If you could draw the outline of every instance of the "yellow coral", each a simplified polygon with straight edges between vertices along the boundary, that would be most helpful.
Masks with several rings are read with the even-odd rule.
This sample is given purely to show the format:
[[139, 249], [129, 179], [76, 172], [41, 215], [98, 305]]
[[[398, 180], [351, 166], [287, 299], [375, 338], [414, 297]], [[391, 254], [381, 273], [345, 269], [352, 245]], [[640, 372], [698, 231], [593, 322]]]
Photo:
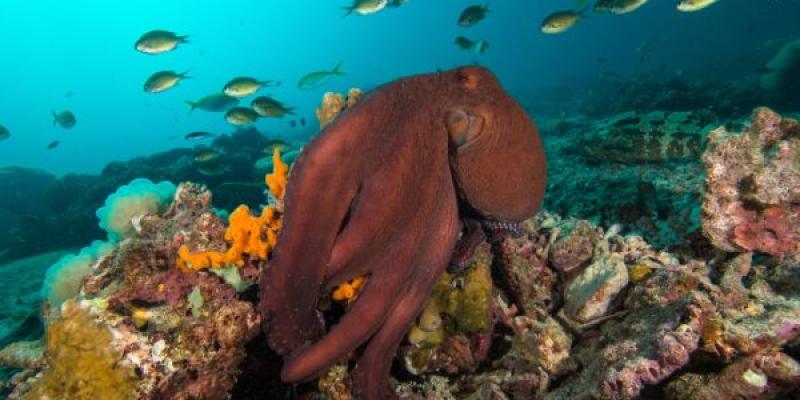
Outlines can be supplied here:
[[630, 271], [630, 277], [631, 281], [635, 283], [640, 281], [646, 278], [653, 272], [652, 268], [645, 264], [640, 263], [633, 266]]
[[346, 301], [350, 302], [355, 298], [361, 288], [366, 282], [366, 277], [361, 276], [354, 279], [349, 282], [344, 283], [340, 285], [333, 291], [332, 298], [337, 301]]
[[52, 399], [93, 400], [99, 399], [110, 400], [124, 400], [136, 398], [137, 377], [133, 368], [124, 361], [122, 352], [112, 345], [113, 334], [109, 329], [98, 324], [88, 311], [80, 307], [76, 300], [68, 300], [62, 307], [62, 317], [51, 324], [47, 329], [46, 352], [47, 367], [28, 393], [23, 398], [27, 400]]
[[[244, 265], [243, 255], [247, 254], [252, 258], [266, 259], [277, 242], [277, 233], [281, 226], [280, 213], [272, 207], [265, 207], [260, 216], [251, 215], [249, 207], [241, 204], [229, 217], [229, 224], [224, 237], [229, 246], [225, 252], [211, 251], [206, 251], [191, 253], [187, 245], [182, 245], [178, 251], [177, 267], [185, 271], [209, 268], [220, 268], [232, 265], [240, 267]], [[288, 178], [288, 165], [282, 162], [280, 158], [280, 150], [276, 147], [274, 151], [274, 162], [273, 173], [266, 176], [265, 180], [272, 194], [278, 199], [282, 199]]]

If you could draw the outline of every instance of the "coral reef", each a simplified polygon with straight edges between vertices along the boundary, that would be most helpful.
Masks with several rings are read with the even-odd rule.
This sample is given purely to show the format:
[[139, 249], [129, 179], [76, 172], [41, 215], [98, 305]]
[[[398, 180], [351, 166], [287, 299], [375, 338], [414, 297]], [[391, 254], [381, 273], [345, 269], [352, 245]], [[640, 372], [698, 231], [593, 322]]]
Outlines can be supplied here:
[[[98, 243], [67, 260], [67, 264], [80, 262], [82, 268], [69, 270], [69, 283], [79, 282], [80, 290], [58, 291], [59, 295], [69, 298], [61, 305], [49, 300], [51, 308], [60, 310], [60, 315], [47, 315], [47, 344], [43, 359], [35, 356], [36, 342], [13, 343], [0, 352], [0, 360], [11, 366], [33, 368], [36, 374], [22, 372], [10, 398], [131, 399], [226, 399], [233, 388], [241, 371], [240, 365], [247, 355], [245, 347], [259, 332], [260, 320], [252, 303], [252, 292], [247, 290], [252, 282], [257, 281], [266, 260], [266, 254], [258, 254], [249, 246], [259, 241], [266, 226], [254, 226], [262, 221], [249, 215], [246, 206], [231, 216], [232, 228], [226, 229], [225, 223], [210, 209], [211, 195], [205, 187], [184, 182], [174, 190], [174, 196], [166, 209], [152, 208], [146, 214], [127, 213], [136, 228], [126, 233], [127, 240], [111, 243]], [[228, 241], [240, 246], [238, 259], [229, 263], [229, 267], [210, 270], [180, 269], [175, 266], [181, 247], [223, 249]], [[278, 189], [289, 171], [276, 153], [276, 169], [269, 179]], [[264, 214], [276, 214], [274, 207], [267, 207]], [[65, 275], [62, 267], [53, 276]], [[271, 193], [277, 199], [281, 193]]]
[[58, 309], [65, 300], [78, 294], [82, 278], [91, 272], [93, 266], [113, 251], [113, 246], [107, 242], [95, 241], [89, 246], [83, 249], [76, 255], [66, 255], [61, 258], [46, 271], [44, 280], [41, 291], [42, 297], [48, 302], [49, 306]]
[[326, 92], [323, 96], [322, 102], [315, 112], [320, 125], [320, 129], [322, 129], [335, 119], [338, 115], [340, 113], [357, 102], [362, 93], [360, 89], [355, 88], [351, 88], [348, 92], [346, 96], [336, 93], [330, 92]]
[[[78, 249], [94, 240], [106, 240], [107, 233], [98, 227], [96, 212], [104, 203], [105, 199], [119, 187], [137, 178], [145, 178], [154, 182], [167, 181], [175, 182], [190, 181], [205, 184], [214, 194], [214, 208], [232, 211], [242, 203], [254, 209], [264, 202], [263, 175], [273, 168], [271, 162], [266, 170], [255, 164], [262, 159], [271, 159], [273, 147], [285, 146], [276, 134], [258, 132], [252, 127], [214, 138], [209, 144], [191, 148], [183, 147], [125, 161], [117, 161], [107, 164], [99, 175], [68, 174], [57, 179], [39, 171], [6, 169], [7, 174], [0, 173], [0, 187], [16, 187], [7, 198], [9, 203], [0, 210], [0, 222], [7, 218], [0, 236], [0, 262], [58, 249]], [[213, 168], [207, 168], [193, 159], [199, 149], [213, 149], [217, 154]], [[290, 165], [297, 154], [296, 143], [292, 142], [284, 150], [286, 154], [282, 159]], [[303, 141], [316, 132], [310, 126], [299, 130], [294, 140]], [[24, 202], [19, 201], [17, 193], [24, 197]], [[26, 185], [18, 186], [19, 181], [25, 181]], [[214, 174], [208, 175], [207, 169], [213, 170]]]
[[[605, 224], [543, 212], [519, 225], [519, 232], [479, 244], [462, 271], [442, 274], [398, 351], [392, 382], [395, 394], [402, 399], [561, 399], [763, 400], [800, 398], [800, 270], [798, 228], [800, 130], [795, 122], [764, 108], [755, 110], [750, 125], [741, 134], [722, 127], [711, 132], [702, 160], [680, 160], [678, 165], [697, 164], [674, 173], [672, 182], [687, 183], [690, 171], [705, 167], [706, 188], [693, 178], [690, 185], [671, 194], [683, 193], [685, 204], [703, 204], [703, 212], [695, 217], [711, 243], [661, 249], [622, 224]], [[282, 362], [265, 351], [266, 339], [257, 337], [261, 322], [254, 306], [256, 283], [269, 266], [272, 236], [279, 228], [288, 168], [275, 153], [274, 172], [266, 179], [272, 202], [256, 217], [246, 206], [231, 213], [227, 222], [211, 209], [211, 192], [204, 186], [188, 183], [179, 184], [167, 208], [140, 216], [126, 241], [95, 245], [65, 259], [81, 263], [72, 287], [47, 303], [61, 313], [47, 313], [46, 340], [18, 335], [19, 327], [6, 329], [0, 363], [22, 369], [0, 388], [9, 399], [85, 398], [176, 399], [217, 399], [292, 398], [277, 376]], [[315, 382], [294, 388], [299, 398], [354, 399], [353, 382], [349, 363], [357, 351], [342, 358]], [[328, 317], [348, 310], [373, 277], [358, 277], [338, 285], [319, 300]], [[37, 321], [36, 300], [13, 295], [4, 302], [2, 318]], [[24, 267], [41, 273], [62, 253], [1, 267], [0, 276], [9, 281]]]
[[679, 245], [688, 241], [701, 222], [697, 205], [702, 196], [703, 186], [703, 167], [700, 156], [707, 132], [714, 128], [717, 117], [706, 109], [691, 111], [674, 111], [624, 112], [604, 119], [590, 120], [580, 117], [540, 119], [545, 142], [552, 166], [548, 173], [548, 190], [545, 200], [545, 208], [555, 213], [592, 221], [605, 226], [619, 224], [625, 232], [640, 233], [648, 242], [660, 247]]
[[759, 108], [754, 111], [749, 129], [740, 133], [733, 133], [721, 126], [709, 135], [709, 148], [703, 158], [707, 170], [705, 195], [703, 202], [703, 231], [714, 245], [725, 251], [755, 251], [798, 259], [800, 255], [800, 206], [800, 165], [797, 160], [800, 149], [800, 129], [796, 120], [786, 119], [766, 108]]
[[156, 184], [147, 179], [141, 178], [132, 181], [128, 184], [119, 188], [106, 198], [105, 204], [97, 210], [96, 214], [99, 220], [100, 227], [107, 232], [109, 240], [116, 242], [133, 235], [136, 229], [137, 220], [146, 214], [159, 214], [169, 203], [175, 191], [175, 185], [167, 181], [163, 181]]

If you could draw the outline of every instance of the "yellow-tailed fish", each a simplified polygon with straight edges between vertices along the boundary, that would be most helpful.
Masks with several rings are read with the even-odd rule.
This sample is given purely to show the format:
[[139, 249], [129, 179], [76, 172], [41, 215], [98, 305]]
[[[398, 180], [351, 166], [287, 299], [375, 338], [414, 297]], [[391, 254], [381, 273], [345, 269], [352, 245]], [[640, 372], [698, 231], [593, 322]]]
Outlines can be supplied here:
[[223, 92], [226, 95], [239, 98], [248, 96], [254, 94], [263, 87], [278, 86], [280, 82], [268, 80], [260, 81], [254, 78], [248, 77], [237, 77], [228, 82], [224, 87]]
[[574, 26], [583, 15], [575, 11], [569, 10], [564, 10], [555, 12], [547, 16], [543, 21], [540, 28], [541, 32], [547, 34], [555, 34], [564, 32]]
[[273, 117], [280, 118], [287, 114], [293, 114], [293, 107], [288, 107], [284, 105], [279, 101], [267, 96], [259, 96], [252, 101], [251, 104], [252, 109], [259, 115], [263, 117]]
[[376, 13], [382, 10], [387, 6], [388, 2], [387, 0], [354, 0], [352, 5], [347, 7], [341, 7], [346, 10], [345, 16], [355, 13], [359, 15], [367, 15]]
[[174, 50], [179, 44], [188, 43], [188, 35], [178, 35], [173, 32], [162, 30], [152, 30], [142, 35], [135, 43], [135, 49], [143, 53], [150, 54], [160, 54]]
[[617, 0], [614, 6], [611, 11], [616, 14], [624, 14], [632, 12], [636, 10], [648, 2], [648, 0]]
[[249, 108], [241, 107], [234, 107], [226, 112], [225, 116], [225, 120], [229, 123], [238, 126], [247, 125], [254, 122], [259, 116], [256, 112]]
[[677, 6], [677, 10], [684, 12], [692, 12], [701, 10], [717, 2], [719, 0], [682, 0]]
[[159, 71], [150, 76], [146, 81], [144, 85], [144, 91], [150, 93], [159, 93], [175, 87], [181, 80], [189, 78], [188, 72], [178, 73], [168, 70], [166, 71]]
[[297, 86], [301, 89], [312, 89], [317, 88], [325, 84], [332, 78], [336, 76], [342, 76], [347, 75], [345, 72], [341, 71], [341, 61], [330, 71], [316, 71], [308, 73], [299, 79]]

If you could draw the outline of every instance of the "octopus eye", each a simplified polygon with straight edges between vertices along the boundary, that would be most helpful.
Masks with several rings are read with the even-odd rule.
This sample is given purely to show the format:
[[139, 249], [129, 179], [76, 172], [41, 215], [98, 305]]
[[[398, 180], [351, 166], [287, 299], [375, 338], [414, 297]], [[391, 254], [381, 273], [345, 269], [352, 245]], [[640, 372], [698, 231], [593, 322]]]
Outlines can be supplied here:
[[450, 110], [446, 115], [446, 127], [452, 141], [460, 148], [473, 141], [480, 134], [483, 129], [484, 121], [482, 117], [467, 112], [461, 109]]

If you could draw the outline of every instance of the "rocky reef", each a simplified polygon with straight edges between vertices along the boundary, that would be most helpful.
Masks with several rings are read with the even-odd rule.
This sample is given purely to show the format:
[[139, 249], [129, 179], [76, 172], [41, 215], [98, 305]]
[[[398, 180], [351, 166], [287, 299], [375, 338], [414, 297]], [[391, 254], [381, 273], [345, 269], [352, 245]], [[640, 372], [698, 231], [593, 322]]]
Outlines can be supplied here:
[[[102, 206], [106, 197], [118, 188], [137, 178], [145, 178], [155, 182], [162, 181], [180, 182], [186, 180], [204, 184], [214, 192], [214, 207], [231, 211], [241, 203], [255, 208], [264, 201], [264, 189], [260, 178], [272, 167], [261, 162], [271, 160], [271, 147], [284, 145], [272, 135], [266, 135], [252, 128], [238, 130], [228, 135], [220, 135], [207, 145], [177, 148], [156, 154], [108, 164], [99, 175], [70, 174], [57, 178], [43, 172], [20, 169], [4, 169], [0, 171], [0, 188], [8, 188], [8, 193], [16, 193], [0, 201], [6, 214], [0, 212], [0, 220], [5, 228], [0, 233], [0, 262], [7, 261], [60, 248], [75, 248], [105, 237], [105, 233], [98, 225], [94, 212]], [[197, 153], [206, 149], [213, 150], [215, 159], [209, 162], [197, 162]], [[292, 143], [287, 143], [285, 160], [298, 153]]]
[[[665, 163], [637, 180], [671, 191], [663, 202], [679, 199], [686, 214], [671, 208], [660, 211], [695, 228], [674, 228], [674, 235], [695, 235], [690, 244], [664, 249], [622, 224], [612, 223], [615, 213], [600, 222], [543, 212], [522, 224], [517, 234], [491, 238], [479, 246], [463, 271], [443, 274], [400, 349], [393, 373], [394, 390], [400, 399], [663, 399], [667, 400], [800, 399], [800, 261], [798, 255], [797, 197], [800, 192], [800, 133], [797, 122], [760, 107], [739, 134], [723, 126], [706, 135], [696, 133], [715, 121], [703, 114], [632, 114], [607, 121], [607, 129], [587, 138], [578, 154], [587, 168], [612, 168], [609, 159], [619, 155], [616, 165]], [[351, 398], [347, 358], [316, 381], [294, 391], [278, 382], [280, 359], [269, 354], [260, 335], [254, 283], [268, 265], [275, 232], [280, 229], [281, 198], [288, 169], [276, 153], [273, 172], [266, 180], [272, 199], [258, 214], [243, 206], [225, 219], [212, 210], [212, 191], [206, 186], [182, 182], [166, 206], [130, 218], [130, 234], [111, 243], [111, 251], [96, 257], [77, 290], [58, 307], [46, 303], [43, 312], [47, 328], [45, 339], [23, 338], [0, 351], [0, 362], [22, 369], [6, 385], [8, 398], [151, 399]], [[336, 318], [356, 295], [362, 282], [352, 281], [325, 295], [320, 307], [327, 318]], [[626, 145], [654, 149], [639, 161], [617, 150]], [[693, 166], [676, 167], [669, 162], [688, 154]], [[632, 129], [658, 139], [636, 144]], [[564, 206], [566, 199], [550, 199], [551, 204]], [[576, 214], [569, 207], [557, 213]]]

